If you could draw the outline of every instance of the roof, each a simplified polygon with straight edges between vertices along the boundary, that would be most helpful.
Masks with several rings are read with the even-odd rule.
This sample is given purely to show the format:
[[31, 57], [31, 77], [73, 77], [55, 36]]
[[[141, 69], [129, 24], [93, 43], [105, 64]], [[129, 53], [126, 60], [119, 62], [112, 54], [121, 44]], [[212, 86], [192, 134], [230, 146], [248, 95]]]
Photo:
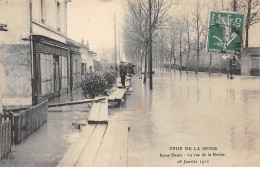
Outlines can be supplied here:
[[80, 43], [76, 42], [76, 41], [69, 38], [67, 38], [67, 41], [68, 45], [72, 45], [80, 48], [81, 47]]
[[92, 51], [89, 51], [89, 54], [93, 54], [91, 55], [96, 56], [98, 54]]
[[243, 48], [243, 53], [246, 54], [250, 55], [251, 56], [260, 56], [260, 47], [250, 47], [246, 48]]

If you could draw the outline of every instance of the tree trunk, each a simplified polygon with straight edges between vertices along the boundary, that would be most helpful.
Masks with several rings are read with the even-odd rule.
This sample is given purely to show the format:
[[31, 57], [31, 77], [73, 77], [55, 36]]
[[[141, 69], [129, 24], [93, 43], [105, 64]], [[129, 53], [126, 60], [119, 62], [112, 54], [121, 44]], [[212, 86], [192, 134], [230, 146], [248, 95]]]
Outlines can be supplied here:
[[195, 73], [197, 74], [199, 70], [199, 59], [200, 47], [200, 43], [199, 45], [200, 41], [200, 37], [199, 22], [199, 11], [198, 2], [197, 0], [197, 5], [196, 9], [197, 7], [196, 12], [196, 24], [197, 38], [197, 60], [196, 69]]
[[[189, 69], [189, 61], [190, 53], [190, 49], [188, 49], [188, 52], [186, 60], [186, 73], [188, 73]], [[189, 46], [189, 48], [190, 48], [190, 47]]]
[[246, 26], [246, 38], [245, 47], [247, 48], [248, 47], [249, 35], [249, 27]]
[[180, 73], [182, 70], [182, 53], [181, 46], [182, 48], [181, 36], [180, 37]]
[[176, 63], [175, 50], [173, 43], [172, 45], [172, 54], [174, 61], [174, 73], [176, 70]]
[[245, 47], [247, 48], [249, 44], [248, 41], [249, 43], [249, 31], [250, 23], [251, 9], [251, 0], [249, 0], [248, 3], [247, 11], [246, 26], [246, 38]]
[[143, 57], [144, 59], [143, 54], [142, 52], [141, 57], [140, 64], [140, 68], [139, 73], [140, 71], [140, 75], [142, 78], [142, 74], [143, 62]]
[[211, 76], [211, 72], [212, 60], [212, 54], [210, 52], [210, 57], [209, 70], [209, 76]]
[[148, 47], [146, 43], [145, 48], [146, 48], [145, 51], [145, 63], [144, 74], [144, 78], [143, 82], [146, 83], [146, 79], [147, 75], [146, 76], [147, 72], [147, 57], [148, 57], [147, 53], [147, 49]]

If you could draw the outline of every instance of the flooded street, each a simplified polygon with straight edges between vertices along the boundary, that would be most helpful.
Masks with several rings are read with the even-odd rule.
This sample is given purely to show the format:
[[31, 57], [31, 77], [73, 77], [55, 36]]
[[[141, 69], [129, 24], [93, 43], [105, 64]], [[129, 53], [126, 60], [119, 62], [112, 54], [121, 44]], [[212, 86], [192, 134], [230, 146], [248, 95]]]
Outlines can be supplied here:
[[[156, 70], [154, 77], [154, 89], [150, 92], [148, 82], [147, 86], [143, 86], [142, 80], [136, 79], [133, 81], [134, 91], [128, 98], [124, 109], [120, 111], [115, 111], [113, 115], [130, 121], [131, 131], [129, 135], [128, 152], [128, 166], [244, 166], [260, 166], [259, 159], [260, 154], [259, 145], [259, 137], [260, 121], [259, 117], [260, 91], [260, 79], [255, 77], [249, 77], [237, 76], [232, 80], [227, 79], [225, 75], [213, 75], [210, 77], [204, 73], [200, 73], [196, 75], [193, 73], [186, 74], [186, 72], [180, 73], [169, 72]], [[203, 157], [195, 158], [195, 160], [207, 160], [206, 164], [194, 163], [177, 163], [178, 160], [193, 160], [193, 157], [187, 157], [187, 154], [195, 154], [210, 153], [223, 154], [226, 156]], [[171, 154], [171, 153], [183, 155], [178, 157], [161, 157], [160, 154]], [[203, 151], [201, 147], [217, 147], [217, 150]], [[169, 147], [183, 147], [182, 151], [172, 151]], [[191, 151], [184, 150], [184, 147], [192, 147]], [[200, 151], [194, 151], [194, 147], [200, 147]]]
[[[196, 75], [192, 73], [167, 72], [162, 70], [156, 70], [154, 76], [154, 87], [152, 91], [149, 90], [149, 82], [145, 86], [141, 80], [134, 76], [131, 82], [134, 92], [127, 96], [126, 102], [119, 108], [109, 108], [109, 119], [128, 120], [130, 128], [128, 139], [128, 166], [260, 166], [259, 158], [260, 156], [260, 112], [260, 77], [235, 76], [233, 80], [227, 79], [225, 75], [213, 75], [210, 77], [204, 73], [200, 73]], [[87, 103], [79, 105], [51, 108], [48, 111], [48, 122], [35, 133], [28, 138], [21, 144], [13, 147], [11, 156], [4, 166], [56, 166], [66, 152], [70, 145], [79, 137], [81, 130], [76, 129], [70, 125], [74, 122], [86, 123], [90, 108]], [[74, 95], [64, 96], [54, 101], [57, 102], [82, 99], [81, 90], [77, 90]], [[177, 163], [178, 160], [197, 160], [197, 163]], [[188, 154], [200, 154], [200, 158], [188, 157]], [[215, 150], [202, 150], [203, 147], [218, 148]], [[174, 147], [182, 147], [182, 150], [170, 150]], [[177, 156], [172, 157], [162, 156], [173, 153]], [[213, 154], [209, 156], [202, 157], [202, 153]], [[185, 150], [184, 147], [192, 147], [192, 150]], [[198, 162], [202, 160], [206, 160], [203, 165]], [[219, 156], [213, 156], [214, 152]], [[199, 147], [200, 150], [193, 149]]]

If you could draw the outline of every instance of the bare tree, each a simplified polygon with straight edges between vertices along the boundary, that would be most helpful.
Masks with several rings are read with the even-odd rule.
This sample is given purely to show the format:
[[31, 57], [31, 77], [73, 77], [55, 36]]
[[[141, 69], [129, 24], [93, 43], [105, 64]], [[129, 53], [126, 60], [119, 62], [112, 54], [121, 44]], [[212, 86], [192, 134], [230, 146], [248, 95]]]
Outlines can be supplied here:
[[195, 73], [197, 74], [199, 70], [200, 53], [201, 49], [202, 50], [206, 43], [204, 37], [202, 36], [205, 36], [206, 24], [206, 22], [203, 22], [201, 15], [201, 5], [199, 1], [197, 0], [196, 6], [195, 19], [195, 25], [193, 25], [194, 30], [195, 28], [196, 36], [196, 45], [195, 49], [197, 58], [196, 67]]
[[178, 36], [179, 45], [179, 49], [180, 63], [180, 70], [179, 70], [181, 73], [182, 69], [182, 54], [183, 46], [182, 42], [183, 36], [183, 23], [182, 19], [177, 19], [177, 23], [178, 27], [177, 26], [179, 37]]
[[168, 22], [170, 29], [169, 27], [170, 31], [170, 66], [172, 63], [172, 59], [174, 62], [174, 71], [176, 71], [176, 59], [177, 61], [176, 54], [177, 50], [176, 47], [178, 44], [178, 31], [177, 27], [178, 29], [178, 24], [177, 20], [172, 18], [171, 16], [169, 19], [168, 17]]
[[185, 24], [184, 27], [184, 31], [186, 35], [186, 44], [187, 48], [185, 49], [187, 49], [186, 64], [186, 71], [188, 74], [190, 62], [190, 56], [192, 43], [191, 42], [191, 25], [189, 20], [189, 16], [187, 15], [184, 19]]
[[[126, 24], [127, 26], [124, 31], [125, 31], [128, 36], [129, 37], [137, 42], [138, 42], [142, 43], [145, 49], [144, 51], [147, 51], [148, 47], [149, 37], [149, 14], [148, 1], [146, 0], [128, 0], [127, 3], [128, 4], [126, 14]], [[152, 34], [161, 27], [163, 27], [165, 22], [165, 18], [167, 17], [167, 12], [172, 5], [172, 1], [166, 0], [152, 0], [152, 7], [151, 30]], [[146, 81], [146, 77], [147, 67], [145, 67], [145, 73], [144, 82]], [[145, 61], [147, 61], [147, 53], [145, 53]], [[146, 63], [145, 66], [147, 65]]]
[[249, 30], [251, 26], [255, 24], [260, 22], [260, 1], [258, 0], [239, 0], [238, 5], [238, 9], [246, 14], [246, 21], [245, 26], [246, 34], [245, 47], [248, 47], [249, 39]]

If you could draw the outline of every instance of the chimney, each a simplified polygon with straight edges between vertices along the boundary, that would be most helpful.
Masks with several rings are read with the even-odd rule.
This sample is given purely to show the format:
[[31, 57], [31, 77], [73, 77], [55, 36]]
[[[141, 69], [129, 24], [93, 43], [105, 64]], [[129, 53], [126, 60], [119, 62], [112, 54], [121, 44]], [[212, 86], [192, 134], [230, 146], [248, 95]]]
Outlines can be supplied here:
[[84, 39], [82, 37], [81, 44], [84, 45]]

